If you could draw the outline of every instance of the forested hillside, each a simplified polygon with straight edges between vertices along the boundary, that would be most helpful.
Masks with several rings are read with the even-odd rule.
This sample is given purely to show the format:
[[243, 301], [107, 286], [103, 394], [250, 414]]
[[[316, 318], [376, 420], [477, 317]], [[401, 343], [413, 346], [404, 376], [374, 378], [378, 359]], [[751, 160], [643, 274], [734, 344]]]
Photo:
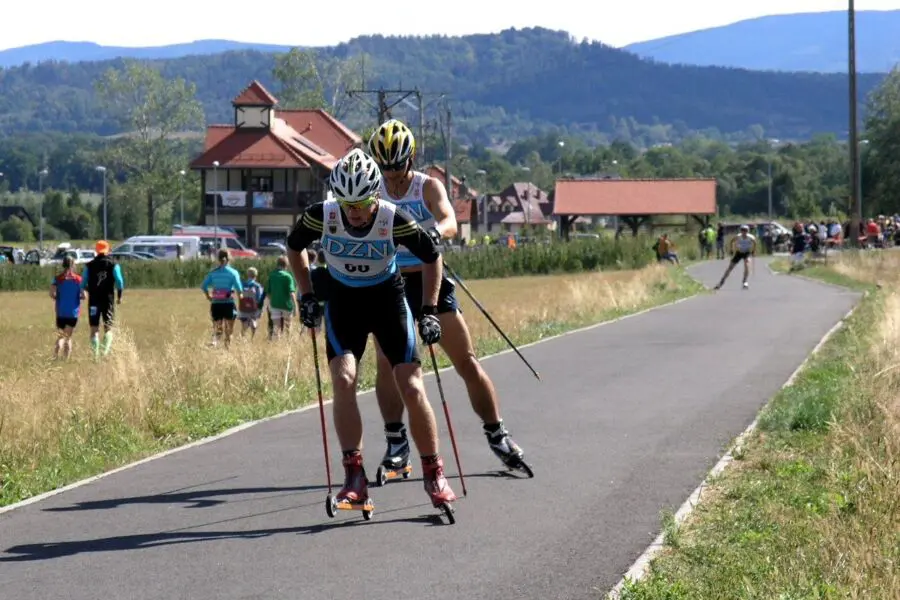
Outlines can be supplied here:
[[[512, 141], [550, 128], [598, 142], [618, 138], [648, 145], [679, 140], [691, 130], [716, 138], [736, 139], [761, 136], [802, 139], [820, 132], [833, 132], [842, 138], [847, 127], [847, 80], [843, 75], [763, 73], [736, 69], [662, 65], [598, 43], [576, 43], [565, 33], [536, 28], [462, 37], [431, 36], [426, 38], [369, 36], [320, 51], [323, 59], [365, 54], [365, 88], [417, 87], [426, 92], [449, 92], [454, 110], [454, 136], [466, 142], [487, 145]], [[106, 69], [123, 65], [120, 60], [71, 64], [51, 62], [0, 70], [0, 134], [28, 131], [92, 132], [107, 135], [119, 132], [116, 121], [99, 108], [92, 84]], [[209, 123], [230, 120], [230, 99], [252, 79], [259, 79], [277, 94], [272, 75], [276, 54], [243, 51], [156, 61], [166, 78], [182, 77], [195, 84]], [[356, 126], [370, 125], [374, 118], [370, 108], [357, 100], [345, 120]], [[862, 75], [858, 81], [861, 101], [884, 77], [880, 75]]]

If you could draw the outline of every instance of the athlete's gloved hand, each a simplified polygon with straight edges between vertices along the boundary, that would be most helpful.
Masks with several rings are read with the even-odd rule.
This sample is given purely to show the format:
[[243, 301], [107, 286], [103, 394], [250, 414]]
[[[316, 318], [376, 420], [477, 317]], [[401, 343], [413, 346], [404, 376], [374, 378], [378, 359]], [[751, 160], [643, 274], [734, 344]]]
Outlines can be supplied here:
[[426, 345], [430, 345], [438, 343], [441, 337], [441, 325], [436, 315], [436, 308], [433, 306], [423, 306], [422, 311], [422, 316], [419, 320], [419, 331], [421, 339]]
[[431, 238], [435, 245], [440, 245], [442, 242], [442, 234], [438, 231], [436, 227], [431, 227], [426, 230], [427, 235]]
[[312, 292], [301, 296], [299, 300], [300, 308], [300, 318], [304, 326], [313, 329], [319, 326], [321, 319], [321, 308], [318, 300]]

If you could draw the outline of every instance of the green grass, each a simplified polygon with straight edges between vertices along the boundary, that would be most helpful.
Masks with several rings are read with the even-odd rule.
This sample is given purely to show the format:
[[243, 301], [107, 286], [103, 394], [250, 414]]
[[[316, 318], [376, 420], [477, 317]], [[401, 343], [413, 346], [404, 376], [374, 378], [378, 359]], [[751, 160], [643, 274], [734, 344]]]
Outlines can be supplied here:
[[[876, 422], [870, 374], [864, 375], [869, 358], [875, 323], [880, 323], [884, 314], [883, 295], [876, 293], [867, 295], [847, 322], [812, 358], [793, 384], [778, 393], [760, 414], [758, 426], [735, 455], [730, 467], [717, 477], [687, 521], [677, 528], [668, 513], [661, 515], [666, 543], [643, 578], [625, 585], [619, 597], [623, 600], [696, 600], [729, 599], [821, 600], [854, 597], [871, 599], [892, 597], [896, 591], [881, 574], [894, 570], [900, 555], [900, 535], [871, 536], [862, 544], [849, 533], [870, 528], [864, 517], [887, 526], [897, 511], [875, 495], [872, 477], [863, 475], [861, 453], [851, 449], [847, 430], [859, 431], [860, 445], [879, 446], [879, 436], [866, 428]], [[802, 274], [859, 289], [870, 288], [818, 265], [804, 270]], [[871, 568], [868, 572], [850, 557], [871, 555]], [[862, 516], [862, 506], [870, 506], [867, 517]]]
[[792, 271], [789, 259], [779, 258], [771, 261], [771, 268], [780, 273], [805, 277], [863, 292], [874, 290], [875, 286], [831, 269], [826, 263], [806, 261], [801, 268]]

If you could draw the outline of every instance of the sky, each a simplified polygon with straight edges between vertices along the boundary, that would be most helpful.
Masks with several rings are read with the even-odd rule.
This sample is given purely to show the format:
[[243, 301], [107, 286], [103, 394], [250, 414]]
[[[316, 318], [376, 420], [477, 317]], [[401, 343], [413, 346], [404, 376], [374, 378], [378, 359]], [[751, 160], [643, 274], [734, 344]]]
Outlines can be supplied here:
[[[538, 26], [567, 31], [578, 39], [598, 40], [615, 47], [767, 15], [847, 9], [847, 0], [599, 0], [556, 0], [549, 2], [503, 0], [455, 0], [446, 3], [398, 2], [403, 20], [386, 18], [384, 10], [394, 4], [361, 0], [342, 0], [339, 5], [317, 4], [311, 11], [304, 0], [267, 0], [264, 4], [202, 0], [155, 0], [150, 3], [135, 3], [135, 12], [129, 13], [123, 0], [43, 0], [38, 14], [31, 3], [8, 0], [0, 13], [0, 50], [50, 41], [89, 41], [109, 46], [154, 46], [208, 39], [221, 39], [282, 45], [320, 46], [332, 45], [367, 34], [404, 35], [492, 33], [512, 27]], [[900, 0], [856, 0], [856, 10], [900, 10]], [[404, 22], [403, 29], [389, 29], [389, 24]], [[589, 19], [584, 7], [596, 6]], [[429, 6], [427, 11], [417, 10], [417, 6]], [[259, 32], [249, 29], [259, 23]], [[500, 7], [515, 7], [514, 12]]]

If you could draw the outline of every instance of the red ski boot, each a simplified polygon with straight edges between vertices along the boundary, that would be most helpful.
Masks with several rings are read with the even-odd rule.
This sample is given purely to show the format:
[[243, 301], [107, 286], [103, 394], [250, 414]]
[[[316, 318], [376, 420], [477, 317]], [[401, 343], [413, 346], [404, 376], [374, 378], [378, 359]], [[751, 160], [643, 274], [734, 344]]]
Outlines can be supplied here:
[[368, 483], [363, 465], [362, 457], [359, 452], [343, 458], [342, 463], [345, 469], [345, 481], [343, 487], [332, 500], [330, 496], [326, 506], [329, 516], [333, 518], [335, 510], [361, 510], [365, 519], [369, 520], [374, 509], [374, 505], [369, 498], [367, 489]]
[[424, 487], [430, 498], [434, 507], [442, 510], [445, 514], [451, 524], [455, 523], [454, 511], [451, 503], [457, 499], [446, 478], [443, 471], [443, 460], [439, 455], [432, 458], [422, 460], [423, 475]]

